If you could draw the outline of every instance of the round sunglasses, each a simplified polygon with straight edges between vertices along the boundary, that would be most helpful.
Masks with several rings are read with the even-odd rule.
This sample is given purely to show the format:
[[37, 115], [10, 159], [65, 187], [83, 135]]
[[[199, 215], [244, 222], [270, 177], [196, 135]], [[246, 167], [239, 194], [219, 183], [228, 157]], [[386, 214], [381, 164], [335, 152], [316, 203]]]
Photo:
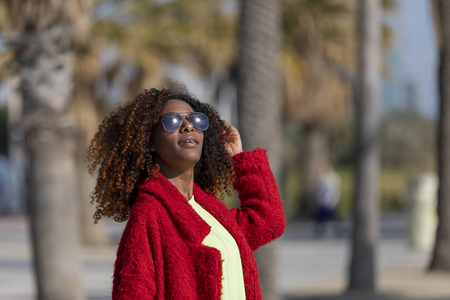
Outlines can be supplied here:
[[207, 130], [209, 126], [209, 122], [208, 118], [204, 113], [198, 112], [193, 112], [189, 113], [168, 113], [162, 117], [162, 125], [164, 129], [168, 132], [173, 132], [177, 130], [182, 124], [185, 118], [191, 123], [194, 128], [198, 130], [203, 131]]

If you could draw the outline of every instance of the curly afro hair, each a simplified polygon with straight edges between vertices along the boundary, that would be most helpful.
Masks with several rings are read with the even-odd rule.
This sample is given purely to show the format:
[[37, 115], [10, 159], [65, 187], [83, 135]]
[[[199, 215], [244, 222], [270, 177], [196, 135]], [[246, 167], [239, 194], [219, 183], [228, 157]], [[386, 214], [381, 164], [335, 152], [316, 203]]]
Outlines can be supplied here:
[[189, 93], [185, 88], [178, 86], [167, 88], [145, 90], [131, 101], [119, 107], [112, 112], [110, 116], [104, 119], [90, 144], [87, 156], [89, 163], [88, 170], [93, 175], [98, 168], [97, 184], [91, 195], [91, 203], [96, 204], [96, 210], [93, 218], [96, 224], [102, 216], [111, 217], [118, 222], [126, 221], [129, 216], [130, 209], [136, 199], [138, 185], [154, 176], [159, 170], [159, 166], [156, 162], [150, 149], [150, 142], [153, 130], [158, 126], [161, 118], [161, 113], [167, 101], [173, 99], [182, 100], [191, 106], [194, 111], [204, 113], [209, 117], [210, 126], [204, 133], [204, 142], [201, 158], [194, 168], [194, 182], [207, 192], [221, 197], [225, 194], [230, 195], [230, 187], [234, 180], [234, 165], [232, 159], [225, 149], [226, 135], [222, 133], [225, 127], [217, 112], [210, 105], [202, 103]]

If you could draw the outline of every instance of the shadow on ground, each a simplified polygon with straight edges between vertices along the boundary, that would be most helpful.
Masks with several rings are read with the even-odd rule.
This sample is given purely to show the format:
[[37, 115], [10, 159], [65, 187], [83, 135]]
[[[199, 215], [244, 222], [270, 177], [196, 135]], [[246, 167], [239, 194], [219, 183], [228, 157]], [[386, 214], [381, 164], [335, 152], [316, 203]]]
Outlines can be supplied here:
[[[347, 293], [345, 294], [340, 294], [332, 295], [334, 294], [322, 295], [312, 295], [290, 296], [285, 296], [283, 300], [412, 300], [412, 298], [402, 296], [398, 295], [376, 294], [358, 293]], [[437, 298], [433, 298], [419, 299], [422, 300], [450, 300], [450, 294], [449, 297]], [[418, 299], [417, 297], [413, 299]]]

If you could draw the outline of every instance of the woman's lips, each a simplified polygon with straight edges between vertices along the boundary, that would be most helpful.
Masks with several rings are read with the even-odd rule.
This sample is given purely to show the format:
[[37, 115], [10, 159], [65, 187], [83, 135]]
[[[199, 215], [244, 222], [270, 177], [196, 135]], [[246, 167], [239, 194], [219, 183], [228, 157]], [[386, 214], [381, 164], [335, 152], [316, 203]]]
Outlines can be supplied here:
[[198, 145], [199, 143], [199, 141], [193, 136], [184, 136], [186, 137], [182, 137], [179, 142], [178, 145]]

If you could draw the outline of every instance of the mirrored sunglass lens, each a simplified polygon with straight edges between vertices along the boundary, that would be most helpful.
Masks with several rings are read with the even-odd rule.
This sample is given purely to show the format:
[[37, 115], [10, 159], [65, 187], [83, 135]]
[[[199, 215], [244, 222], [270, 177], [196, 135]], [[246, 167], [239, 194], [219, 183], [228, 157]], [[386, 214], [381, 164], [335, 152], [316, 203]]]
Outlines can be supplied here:
[[188, 117], [189, 122], [197, 129], [203, 131], [207, 130], [209, 126], [209, 122], [208, 118], [205, 114], [201, 113], [190, 113]]
[[178, 114], [168, 114], [164, 116], [162, 121], [164, 129], [169, 132], [173, 132], [181, 125], [182, 117]]

